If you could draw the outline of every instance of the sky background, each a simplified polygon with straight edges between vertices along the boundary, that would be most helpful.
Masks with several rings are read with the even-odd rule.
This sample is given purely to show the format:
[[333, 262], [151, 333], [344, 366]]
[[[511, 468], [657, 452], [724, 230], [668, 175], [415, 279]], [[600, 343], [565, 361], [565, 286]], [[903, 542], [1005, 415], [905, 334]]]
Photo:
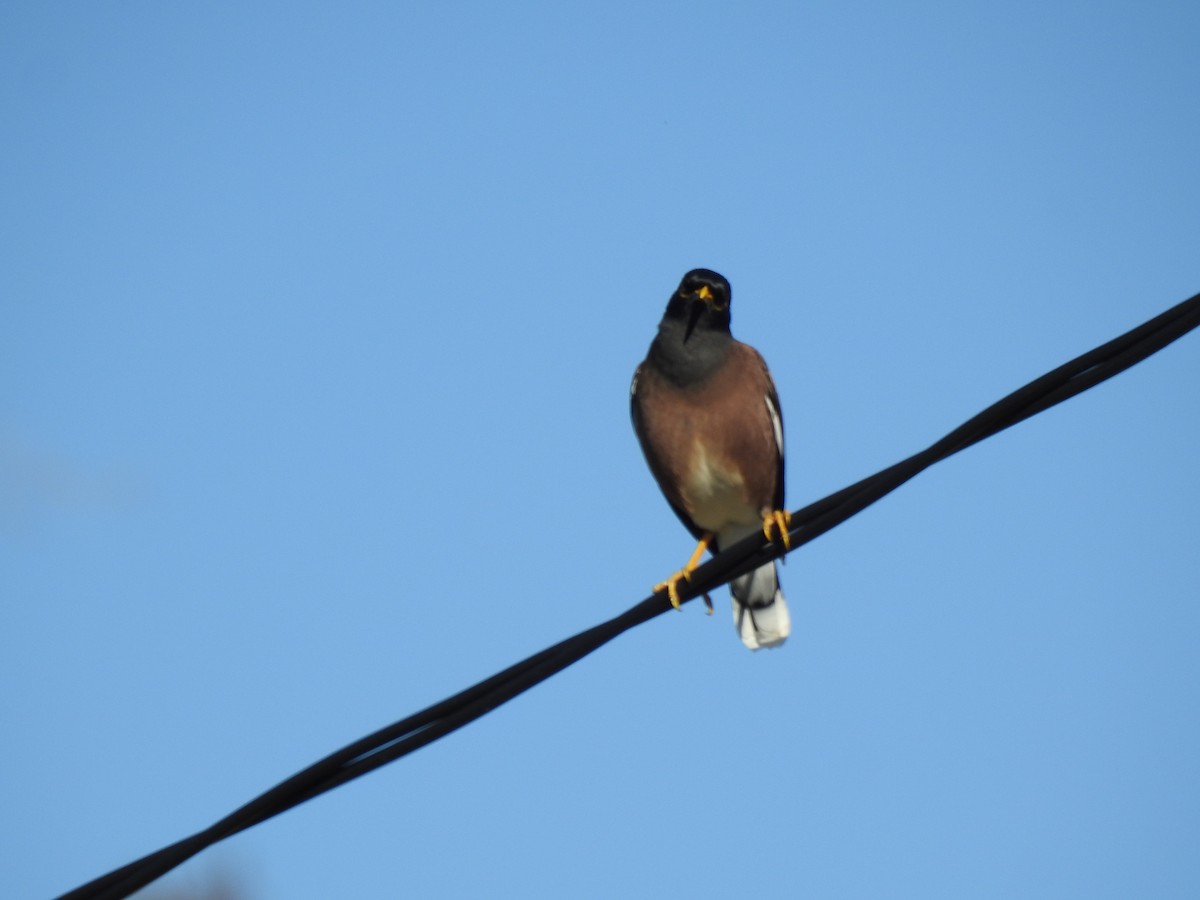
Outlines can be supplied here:
[[[5, 2], [0, 14], [0, 611], [0, 894], [51, 897], [198, 830], [319, 757], [633, 605], [693, 549], [647, 471], [628, 422], [628, 384], [683, 271], [705, 265], [732, 280], [734, 332], [770, 363], [786, 414], [789, 507], [800, 507], [923, 448], [1007, 392], [1200, 291], [1199, 8], [1195, 3], [642, 3], [60, 4]], [[225, 885], [245, 900], [357, 897], [1190, 898], [1200, 895], [1200, 426], [1200, 336], [1192, 334], [1111, 382], [952, 458], [789, 558], [783, 577], [795, 631], [782, 650], [749, 654], [735, 637], [724, 589], [711, 619], [696, 604], [648, 623], [463, 731], [205, 852], [156, 884], [146, 897], [205, 896]]]

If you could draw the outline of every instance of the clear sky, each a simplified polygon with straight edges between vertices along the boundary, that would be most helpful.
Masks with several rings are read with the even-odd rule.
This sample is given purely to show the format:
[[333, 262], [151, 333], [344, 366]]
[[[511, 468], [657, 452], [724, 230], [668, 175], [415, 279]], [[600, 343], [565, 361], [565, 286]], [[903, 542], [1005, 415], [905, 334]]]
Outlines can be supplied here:
[[[628, 382], [683, 271], [709, 266], [732, 280], [734, 331], [768, 358], [784, 405], [790, 507], [799, 507], [920, 449], [1010, 390], [1200, 291], [1200, 6], [1194, 3], [509, 3], [5, 4], [0, 11], [0, 894], [30, 898], [54, 895], [202, 828], [318, 757], [634, 604], [693, 549], [646, 470], [628, 421]], [[696, 604], [653, 621], [460, 733], [203, 853], [146, 895], [202, 895], [222, 884], [253, 900], [343, 897], [1192, 898], [1200, 894], [1200, 402], [1200, 336], [1193, 334], [1115, 380], [945, 462], [795, 555], [782, 572], [795, 632], [781, 650], [750, 654], [735, 637], [723, 589], [711, 620]]]

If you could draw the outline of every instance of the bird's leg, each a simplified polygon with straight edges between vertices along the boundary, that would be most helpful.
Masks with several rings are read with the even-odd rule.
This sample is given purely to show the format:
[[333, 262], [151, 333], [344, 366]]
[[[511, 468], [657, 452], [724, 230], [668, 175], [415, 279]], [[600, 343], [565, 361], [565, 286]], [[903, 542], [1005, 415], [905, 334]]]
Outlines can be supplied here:
[[677, 609], [681, 609], [681, 601], [679, 596], [678, 583], [683, 580], [690, 580], [691, 574], [699, 565], [700, 560], [709, 547], [714, 537], [713, 533], [706, 533], [699, 542], [694, 552], [689, 560], [681, 570], [675, 573], [666, 580], [654, 586], [651, 590], [655, 593], [666, 588], [671, 604]]
[[785, 510], [775, 510], [765, 515], [763, 521], [763, 531], [767, 541], [773, 541], [772, 531], [778, 531], [778, 536], [787, 550], [791, 550], [790, 537], [790, 530], [791, 514]]

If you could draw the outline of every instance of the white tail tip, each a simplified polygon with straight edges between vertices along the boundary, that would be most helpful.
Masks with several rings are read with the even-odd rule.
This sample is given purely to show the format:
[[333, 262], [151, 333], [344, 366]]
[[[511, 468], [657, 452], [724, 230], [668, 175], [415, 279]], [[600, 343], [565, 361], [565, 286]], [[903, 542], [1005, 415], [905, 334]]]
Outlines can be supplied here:
[[791, 631], [790, 615], [784, 597], [778, 585], [776, 565], [772, 562], [731, 581], [734, 622], [743, 643], [751, 650], [780, 646], [786, 639]]

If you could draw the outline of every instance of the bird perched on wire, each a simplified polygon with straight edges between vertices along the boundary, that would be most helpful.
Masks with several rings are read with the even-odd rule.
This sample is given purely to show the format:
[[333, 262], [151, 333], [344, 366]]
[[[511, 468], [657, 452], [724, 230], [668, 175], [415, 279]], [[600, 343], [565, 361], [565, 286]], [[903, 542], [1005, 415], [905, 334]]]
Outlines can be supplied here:
[[[782, 418], [777, 393], [765, 363], [757, 350], [731, 337], [730, 286], [725, 278], [712, 270], [696, 269], [687, 273], [670, 299], [647, 356], [635, 372], [631, 388], [632, 422], [649, 467], [672, 509], [699, 543], [687, 565], [653, 590], [665, 590], [676, 609], [680, 606], [678, 586], [698, 565], [706, 549], [717, 552], [761, 529], [770, 540], [773, 532], [788, 546], [789, 517], [784, 507], [784, 451]], [[790, 619], [774, 560], [730, 582], [735, 623], [743, 643], [752, 650], [780, 645], [790, 633]]]

